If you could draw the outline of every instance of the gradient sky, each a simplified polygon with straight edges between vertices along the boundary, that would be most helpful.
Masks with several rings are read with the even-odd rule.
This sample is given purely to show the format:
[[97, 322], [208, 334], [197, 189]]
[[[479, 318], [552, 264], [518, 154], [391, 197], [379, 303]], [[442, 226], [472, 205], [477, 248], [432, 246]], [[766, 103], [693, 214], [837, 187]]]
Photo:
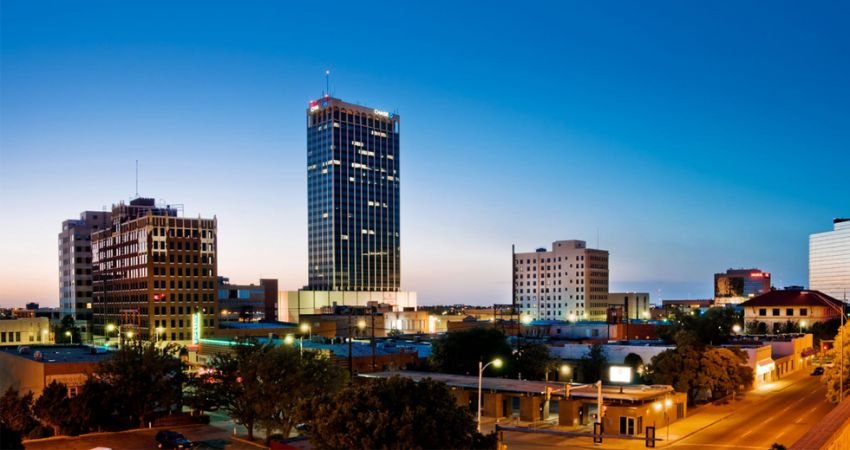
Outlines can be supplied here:
[[57, 236], [62, 221], [134, 196], [134, 160], [140, 160], [140, 194], [184, 204], [186, 214], [219, 217], [219, 273], [240, 284], [276, 276], [287, 290], [306, 284], [306, 165], [305, 110], [309, 100], [322, 95], [325, 68], [332, 70], [331, 89], [336, 97], [399, 113], [402, 118], [401, 156], [403, 288], [418, 291], [420, 304], [510, 302], [510, 244], [525, 252], [560, 239], [583, 239], [610, 251], [611, 290], [649, 290], [654, 299], [712, 296], [712, 273], [732, 267], [758, 267], [773, 272], [775, 285], [807, 284], [808, 234], [832, 229], [831, 218], [850, 215], [850, 35], [848, 2], [562, 2], [542, 3], [380, 2], [88, 2], [4, 0], [0, 5], [0, 200], [0, 305], [21, 305], [29, 300], [58, 306]]

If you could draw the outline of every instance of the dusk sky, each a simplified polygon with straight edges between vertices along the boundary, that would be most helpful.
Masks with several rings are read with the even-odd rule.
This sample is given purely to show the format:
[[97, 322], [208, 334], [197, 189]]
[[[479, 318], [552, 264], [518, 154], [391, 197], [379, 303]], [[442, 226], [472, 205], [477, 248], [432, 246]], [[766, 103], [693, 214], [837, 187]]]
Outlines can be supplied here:
[[757, 267], [773, 273], [774, 285], [808, 285], [808, 234], [832, 229], [831, 218], [850, 215], [850, 5], [846, 2], [569, 2], [536, 3], [344, 2], [59, 2], [4, 0], [0, 5], [0, 199], [0, 305], [20, 306], [29, 301], [58, 307], [58, 235], [62, 221], [133, 197], [135, 159], [140, 163], [139, 194], [185, 205], [185, 215], [219, 218], [219, 273], [237, 284], [279, 277], [282, 289], [298, 289], [307, 283], [306, 112], [309, 100], [321, 96], [328, 68], [335, 97], [401, 114], [401, 221], [403, 289], [417, 291], [420, 304], [511, 302], [510, 244], [525, 252], [561, 239], [581, 239], [610, 251], [611, 290], [649, 291], [654, 298], [710, 298], [713, 273], [732, 267]]

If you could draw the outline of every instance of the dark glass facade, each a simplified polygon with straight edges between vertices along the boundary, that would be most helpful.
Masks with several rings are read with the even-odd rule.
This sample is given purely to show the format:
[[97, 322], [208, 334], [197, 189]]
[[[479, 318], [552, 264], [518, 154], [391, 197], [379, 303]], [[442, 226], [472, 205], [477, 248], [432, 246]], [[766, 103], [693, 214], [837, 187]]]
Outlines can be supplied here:
[[399, 135], [399, 115], [347, 103], [330, 96], [311, 102], [307, 110], [308, 246], [309, 290], [360, 291], [398, 291], [400, 286]]

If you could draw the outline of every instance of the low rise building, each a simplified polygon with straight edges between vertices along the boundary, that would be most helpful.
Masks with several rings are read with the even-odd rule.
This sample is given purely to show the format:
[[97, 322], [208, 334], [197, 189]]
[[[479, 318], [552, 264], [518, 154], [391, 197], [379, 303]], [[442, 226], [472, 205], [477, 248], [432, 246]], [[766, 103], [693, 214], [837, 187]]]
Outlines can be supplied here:
[[11, 387], [16, 389], [22, 394], [31, 391], [37, 399], [45, 387], [55, 380], [68, 386], [70, 395], [75, 395], [79, 387], [83, 385], [88, 376], [95, 371], [99, 362], [111, 357], [110, 353], [104, 352], [102, 348], [97, 348], [79, 345], [68, 346], [62, 345], [51, 346], [37, 345], [33, 345], [18, 348], [12, 347], [0, 347], [0, 391], [4, 392]]
[[799, 289], [788, 289], [784, 290], [775, 290], [753, 298], [741, 304], [744, 310], [744, 317], [747, 324], [755, 322], [762, 322], [767, 324], [767, 330], [776, 333], [784, 325], [790, 322], [802, 329], [806, 329], [816, 322], [824, 322], [834, 319], [840, 319], [843, 312], [844, 303], [818, 291]]
[[217, 296], [220, 322], [228, 322], [277, 321], [277, 307], [278, 281], [274, 279], [261, 279], [258, 285], [253, 284], [245, 285], [231, 284], [229, 279], [225, 277], [218, 277], [218, 295]]
[[[490, 377], [482, 377], [480, 381], [482, 395], [481, 416], [495, 419], [510, 418], [531, 426], [539, 426], [547, 423], [570, 427], [580, 427], [593, 423], [598, 411], [599, 389], [595, 386], [558, 382], [532, 381]], [[672, 423], [687, 416], [687, 394], [674, 392], [672, 386], [660, 385], [608, 385], [601, 388], [603, 408], [602, 423], [606, 434], [617, 434], [627, 436], [643, 435], [649, 426]], [[458, 405], [474, 411], [479, 385], [479, 377], [473, 376], [426, 372], [400, 371], [363, 374], [363, 378], [387, 378], [395, 376], [405, 377], [417, 382], [427, 378], [446, 383], [449, 387]]]
[[54, 337], [51, 331], [49, 319], [45, 317], [28, 317], [23, 318], [4, 320], [0, 320], [0, 346], [12, 346], [38, 344], [54, 344]]
[[403, 311], [407, 309], [416, 310], [417, 302], [416, 292], [403, 291], [383, 292], [359, 291], [333, 291], [300, 290], [296, 291], [285, 291], [279, 300], [278, 309], [278, 321], [299, 322], [301, 314], [320, 314], [323, 308], [331, 308], [341, 306], [365, 307], [374, 304], [383, 304], [390, 305], [392, 311]]
[[612, 308], [621, 310], [618, 316], [623, 320], [645, 320], [650, 319], [650, 297], [649, 293], [641, 292], [619, 292], [611, 293], [609, 292], [606, 299], [596, 299], [589, 302], [589, 316], [587, 319], [593, 321], [606, 321], [609, 317], [609, 312]]
[[602, 341], [615, 340], [645, 340], [656, 339], [658, 322], [648, 321], [613, 323], [598, 321], [588, 321], [576, 322], [537, 320], [522, 324], [522, 335], [530, 337], [548, 338], [558, 340]]

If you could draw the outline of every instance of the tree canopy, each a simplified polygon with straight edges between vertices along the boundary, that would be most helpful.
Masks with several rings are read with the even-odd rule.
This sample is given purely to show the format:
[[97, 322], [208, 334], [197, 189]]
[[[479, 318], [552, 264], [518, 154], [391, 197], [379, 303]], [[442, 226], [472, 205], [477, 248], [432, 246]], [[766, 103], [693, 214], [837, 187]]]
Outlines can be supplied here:
[[663, 352], [653, 357], [645, 376], [650, 383], [672, 385], [676, 391], [687, 393], [689, 402], [693, 403], [698, 396], [719, 397], [734, 392], [739, 386], [750, 387], [754, 378], [752, 369], [746, 365], [746, 354], [734, 348], [717, 348], [697, 345], [692, 336], [681, 332], [677, 337], [677, 347]]
[[174, 344], [158, 347], [152, 342], [132, 341], [121, 348], [109, 359], [101, 362], [97, 370], [97, 378], [112, 388], [111, 398], [121, 399], [112, 404], [113, 409], [122, 410], [129, 416], [135, 419], [139, 426], [144, 426], [155, 412], [170, 411], [181, 404], [183, 383], [186, 379], [183, 362], [177, 355], [179, 347]]
[[728, 343], [729, 339], [733, 334], [733, 325], [743, 326], [743, 313], [733, 308], [711, 308], [704, 312], [698, 310], [682, 311], [676, 311], [668, 320], [668, 324], [660, 327], [658, 335], [666, 342], [672, 343], [682, 330], [692, 334], [697, 342], [701, 345], [720, 345]]
[[589, 346], [589, 351], [579, 362], [578, 366], [581, 380], [585, 383], [592, 383], [602, 379], [604, 370], [607, 363], [607, 358], [603, 345], [599, 343], [595, 343]]
[[505, 335], [499, 330], [491, 328], [474, 328], [466, 331], [450, 332], [441, 338], [434, 341], [430, 361], [430, 365], [434, 370], [447, 373], [474, 375], [478, 375], [478, 365], [479, 361], [489, 362], [496, 358], [501, 358], [508, 366], [512, 359], [513, 350], [507, 342]]
[[[838, 403], [841, 389], [841, 384], [843, 381], [844, 387], [845, 398], [850, 396], [850, 348], [846, 345], [850, 338], [850, 324], [846, 324], [842, 327], [839, 327], [829, 356], [833, 359], [833, 364], [826, 367], [821, 381], [826, 385], [826, 396], [827, 400], [833, 403]], [[842, 375], [842, 368], [840, 364], [842, 351], [844, 354], [844, 370]]]
[[337, 394], [325, 394], [315, 397], [302, 411], [302, 415], [311, 428], [310, 439], [316, 449], [456, 449], [495, 448], [495, 439], [493, 435], [485, 437], [476, 431], [476, 424], [468, 410], [457, 405], [446, 384], [427, 379], [417, 383], [407, 378], [393, 377], [388, 379], [378, 379], [349, 386]]
[[307, 351], [302, 354], [295, 348], [287, 346], [261, 345], [249, 342], [244, 342], [236, 347], [233, 353], [222, 353], [215, 356], [209, 364], [210, 371], [197, 386], [202, 386], [196, 393], [225, 408], [234, 420], [248, 428], [249, 439], [253, 439], [253, 432], [256, 427], [265, 428], [267, 437], [277, 430], [287, 438], [296, 423], [296, 412], [303, 401], [324, 392], [335, 392], [341, 389], [347, 377], [345, 371], [320, 353]]

